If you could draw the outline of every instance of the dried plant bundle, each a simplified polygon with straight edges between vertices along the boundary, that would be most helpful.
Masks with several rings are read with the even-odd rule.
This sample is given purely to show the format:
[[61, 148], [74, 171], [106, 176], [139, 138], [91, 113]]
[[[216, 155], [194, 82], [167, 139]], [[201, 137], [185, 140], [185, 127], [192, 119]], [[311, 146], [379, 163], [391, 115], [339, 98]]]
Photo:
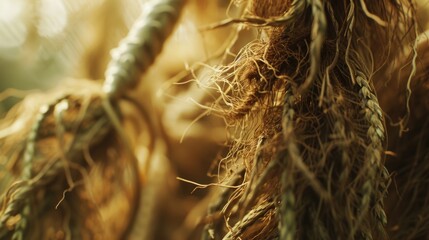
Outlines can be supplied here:
[[[20, 104], [14, 107], [2, 121], [1, 140], [0, 145], [4, 179], [1, 186], [2, 200], [0, 223], [0, 239], [22, 239], [30, 237], [36, 239], [56, 239], [60, 238], [77, 239], [117, 239], [127, 237], [133, 230], [133, 223], [140, 208], [141, 184], [140, 168], [128, 138], [133, 135], [132, 130], [127, 134], [121, 124], [126, 122], [121, 112], [119, 101], [131, 87], [137, 85], [139, 77], [152, 63], [161, 50], [163, 43], [171, 32], [179, 16], [183, 1], [179, 0], [167, 0], [152, 3], [151, 7], [138, 19], [128, 35], [113, 53], [111, 62], [106, 72], [106, 79], [103, 85], [90, 81], [74, 80], [47, 93], [27, 96]], [[128, 99], [136, 108], [136, 114], [145, 121], [153, 142], [159, 135], [159, 127], [150, 116], [146, 107]]]
[[[227, 20], [216, 27], [237, 23], [261, 28], [261, 37], [242, 50], [233, 63], [215, 77], [222, 81], [228, 80], [230, 85], [225, 90], [225, 96], [218, 106], [225, 115], [234, 132], [230, 154], [220, 162], [220, 168], [224, 170], [219, 179], [229, 179], [228, 175], [238, 174], [234, 169], [246, 168], [240, 187], [230, 194], [225, 207], [212, 214], [219, 214], [223, 216], [216, 218], [219, 223], [210, 223], [206, 231], [217, 233], [212, 239], [222, 238], [269, 239], [388, 239], [386, 228], [387, 220], [384, 204], [390, 177], [385, 167], [386, 131], [384, 115], [379, 103], [374, 83], [386, 83], [388, 71], [398, 59], [409, 50], [403, 46], [416, 37], [414, 29], [413, 5], [412, 1], [378, 1], [370, 4], [365, 1], [254, 1], [249, 4], [248, 13], [243, 18]], [[261, 206], [270, 203], [276, 206], [262, 215], [251, 214]], [[247, 224], [250, 213], [254, 224]], [[410, 58], [402, 67], [414, 61]]]
[[[112, 54], [103, 81], [71, 79], [48, 91], [29, 93], [0, 120], [0, 239], [286, 239], [426, 239], [429, 231], [428, 191], [426, 185], [429, 176], [428, 119], [429, 33], [419, 29], [426, 23], [420, 0], [327, 0], [237, 0], [209, 2], [186, 0], [154, 0], [144, 4], [143, 12]], [[174, 41], [167, 41], [178, 21], [181, 25], [177, 30], [186, 34], [190, 25], [198, 38], [178, 41], [191, 46], [176, 46]], [[226, 13], [225, 18], [215, 11], [205, 15], [207, 6]], [[0, 92], [0, 101], [9, 97], [14, 91]], [[215, 23], [200, 27], [213, 19], [221, 19]], [[180, 18], [183, 11], [195, 16]], [[163, 49], [160, 60], [154, 62]], [[200, 56], [205, 61], [195, 62]]]

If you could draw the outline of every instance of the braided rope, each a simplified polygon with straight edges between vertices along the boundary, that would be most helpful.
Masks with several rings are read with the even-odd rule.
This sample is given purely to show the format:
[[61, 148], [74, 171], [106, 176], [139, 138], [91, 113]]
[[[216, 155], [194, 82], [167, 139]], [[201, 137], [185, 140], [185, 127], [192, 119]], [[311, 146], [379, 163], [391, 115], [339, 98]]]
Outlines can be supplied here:
[[147, 13], [143, 13], [136, 21], [126, 38], [122, 40], [119, 46], [111, 52], [112, 57], [105, 74], [105, 80], [103, 90], [111, 97], [117, 97], [123, 95], [126, 90], [137, 85], [138, 81], [140, 75], [145, 72], [154, 61], [157, 56], [162, 50], [163, 44], [171, 32], [180, 15], [181, 9], [184, 4], [184, 0], [161, 0], [153, 3]]

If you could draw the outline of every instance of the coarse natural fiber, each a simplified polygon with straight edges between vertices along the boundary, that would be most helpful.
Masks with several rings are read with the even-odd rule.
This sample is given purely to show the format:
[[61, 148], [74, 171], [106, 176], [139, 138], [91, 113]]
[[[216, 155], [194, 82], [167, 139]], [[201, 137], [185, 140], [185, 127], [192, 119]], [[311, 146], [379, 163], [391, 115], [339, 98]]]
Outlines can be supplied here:
[[[310, 0], [306, 1], [272, 1], [252, 0], [249, 5], [247, 13], [243, 18], [226, 20], [215, 27], [237, 23], [257, 27], [262, 34], [239, 53], [235, 61], [215, 76], [221, 83], [228, 82], [218, 106], [232, 128], [232, 142], [231, 151], [220, 163], [220, 179], [227, 179], [241, 168], [245, 169], [243, 182], [229, 197], [225, 207], [210, 215], [219, 214], [206, 230], [222, 238], [265, 239], [389, 239], [386, 229], [387, 219], [383, 205], [389, 182], [389, 174], [384, 166], [385, 162], [386, 139], [385, 120], [373, 83], [388, 83], [388, 69], [409, 50], [406, 46], [416, 37], [414, 25], [414, 7], [411, 1], [396, 1], [390, 0], [370, 2], [363, 0], [337, 1]], [[275, 208], [262, 215], [255, 214], [264, 204], [274, 204]], [[414, 62], [411, 58], [400, 66]]]
[[[230, 37], [209, 60], [191, 67], [167, 82], [137, 86], [143, 73], [149, 70], [179, 18], [185, 0], [159, 0], [139, 18], [129, 34], [114, 51], [103, 82], [73, 79], [49, 91], [29, 94], [0, 120], [0, 239], [286, 239], [426, 239], [429, 232], [429, 192], [426, 187], [429, 176], [429, 133], [428, 62], [429, 43], [427, 35], [420, 33], [414, 0], [232, 0], [230, 6], [224, 6], [228, 16], [242, 14], [237, 18], [228, 18], [202, 29], [207, 31], [228, 26], [234, 27]], [[220, 127], [213, 128], [211, 112], [225, 121], [229, 135], [225, 147], [214, 140], [225, 139]], [[211, 159], [213, 163], [210, 173], [215, 182], [200, 184], [184, 178], [187, 173], [200, 180]], [[201, 187], [214, 186], [206, 197], [203, 191], [190, 196], [178, 179]], [[169, 66], [161, 66], [145, 77], [150, 81], [156, 81], [173, 72]], [[182, 107], [177, 99], [192, 99], [196, 106]], [[154, 97], [162, 94], [173, 95], [167, 104]], [[215, 157], [218, 150], [225, 150], [222, 157]], [[241, 49], [242, 41], [249, 39], [248, 44]], [[0, 93], [0, 100], [7, 97], [7, 93]], [[202, 8], [206, 3], [198, 1], [197, 5]], [[186, 81], [185, 75], [197, 78]], [[170, 86], [174, 81], [180, 89]], [[166, 59], [175, 55], [167, 53]]]
[[28, 237], [42, 239], [72, 238], [89, 239], [105, 239], [106, 235], [116, 239], [125, 233], [137, 202], [139, 175], [134, 169], [136, 164], [131, 161], [123, 145], [113, 132], [113, 128], [102, 104], [104, 96], [100, 84], [83, 80], [73, 80], [48, 93], [32, 94], [25, 98], [22, 103], [13, 108], [2, 121], [1, 148], [1, 160], [6, 169], [2, 169], [2, 203], [0, 224], [1, 238], [23, 239]]

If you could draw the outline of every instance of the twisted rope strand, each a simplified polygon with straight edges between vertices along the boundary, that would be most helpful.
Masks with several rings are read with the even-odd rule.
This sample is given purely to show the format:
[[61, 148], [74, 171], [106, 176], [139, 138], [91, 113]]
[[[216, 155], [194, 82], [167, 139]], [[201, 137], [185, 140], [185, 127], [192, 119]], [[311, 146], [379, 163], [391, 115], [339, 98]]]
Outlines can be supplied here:
[[163, 44], [172, 31], [175, 24], [180, 16], [181, 10], [184, 4], [184, 0], [164, 0], [155, 2], [149, 6], [148, 13], [144, 12], [135, 22], [126, 38], [122, 40], [119, 46], [111, 52], [112, 59], [108, 66], [105, 75], [105, 81], [103, 87], [104, 92], [110, 97], [119, 97], [123, 95], [126, 90], [137, 85], [139, 77], [144, 73], [155, 60], [156, 56], [162, 51]]

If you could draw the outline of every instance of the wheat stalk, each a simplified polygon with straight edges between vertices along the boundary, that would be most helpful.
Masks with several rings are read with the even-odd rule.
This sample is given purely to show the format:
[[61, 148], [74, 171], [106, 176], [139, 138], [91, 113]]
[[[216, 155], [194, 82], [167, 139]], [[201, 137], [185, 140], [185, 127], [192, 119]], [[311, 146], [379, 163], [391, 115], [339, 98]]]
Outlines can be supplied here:
[[[289, 240], [295, 239], [296, 225], [297, 227], [295, 216], [295, 198], [293, 178], [293, 160], [291, 159], [299, 155], [298, 148], [293, 138], [293, 124], [295, 115], [295, 111], [293, 107], [295, 103], [295, 97], [293, 96], [292, 89], [288, 88], [285, 94], [282, 119], [283, 137], [287, 144], [287, 157], [284, 159], [291, 162], [285, 162], [282, 174], [281, 175], [281, 203], [279, 211], [280, 217], [278, 226], [280, 239]], [[289, 168], [285, 166], [292, 166]]]
[[[24, 152], [23, 161], [23, 165], [22, 176], [24, 181], [29, 181], [32, 177], [32, 163], [34, 159], [37, 137], [38, 139], [38, 131], [49, 110], [49, 106], [45, 105], [39, 109], [38, 115], [36, 118], [32, 128], [29, 134]], [[15, 227], [15, 231], [12, 236], [12, 239], [17, 240], [23, 239], [29, 221], [29, 217], [31, 209], [31, 201], [32, 195], [23, 198], [19, 196], [11, 201], [3, 214], [2, 218], [0, 220], [0, 229], [5, 223], [10, 216], [15, 213], [19, 205], [19, 201], [23, 202], [22, 210], [20, 214], [21, 220], [17, 223]]]
[[[363, 197], [362, 195], [361, 210], [362, 212], [361, 217], [367, 212], [371, 210], [371, 201], [374, 201], [374, 206], [373, 213], [376, 217], [377, 221], [377, 228], [382, 234], [386, 235], [384, 227], [387, 223], [387, 219], [383, 205], [383, 200], [387, 187], [386, 185], [388, 174], [383, 161], [383, 144], [385, 137], [385, 133], [383, 115], [376, 96], [373, 92], [366, 77], [361, 71], [356, 77], [356, 82], [360, 88], [359, 93], [363, 100], [363, 108], [365, 121], [369, 124], [367, 135], [369, 143], [366, 147], [365, 153], [365, 157], [369, 162], [369, 169], [367, 169], [367, 178], [362, 187]], [[372, 238], [371, 236], [367, 236], [367, 238]]]

